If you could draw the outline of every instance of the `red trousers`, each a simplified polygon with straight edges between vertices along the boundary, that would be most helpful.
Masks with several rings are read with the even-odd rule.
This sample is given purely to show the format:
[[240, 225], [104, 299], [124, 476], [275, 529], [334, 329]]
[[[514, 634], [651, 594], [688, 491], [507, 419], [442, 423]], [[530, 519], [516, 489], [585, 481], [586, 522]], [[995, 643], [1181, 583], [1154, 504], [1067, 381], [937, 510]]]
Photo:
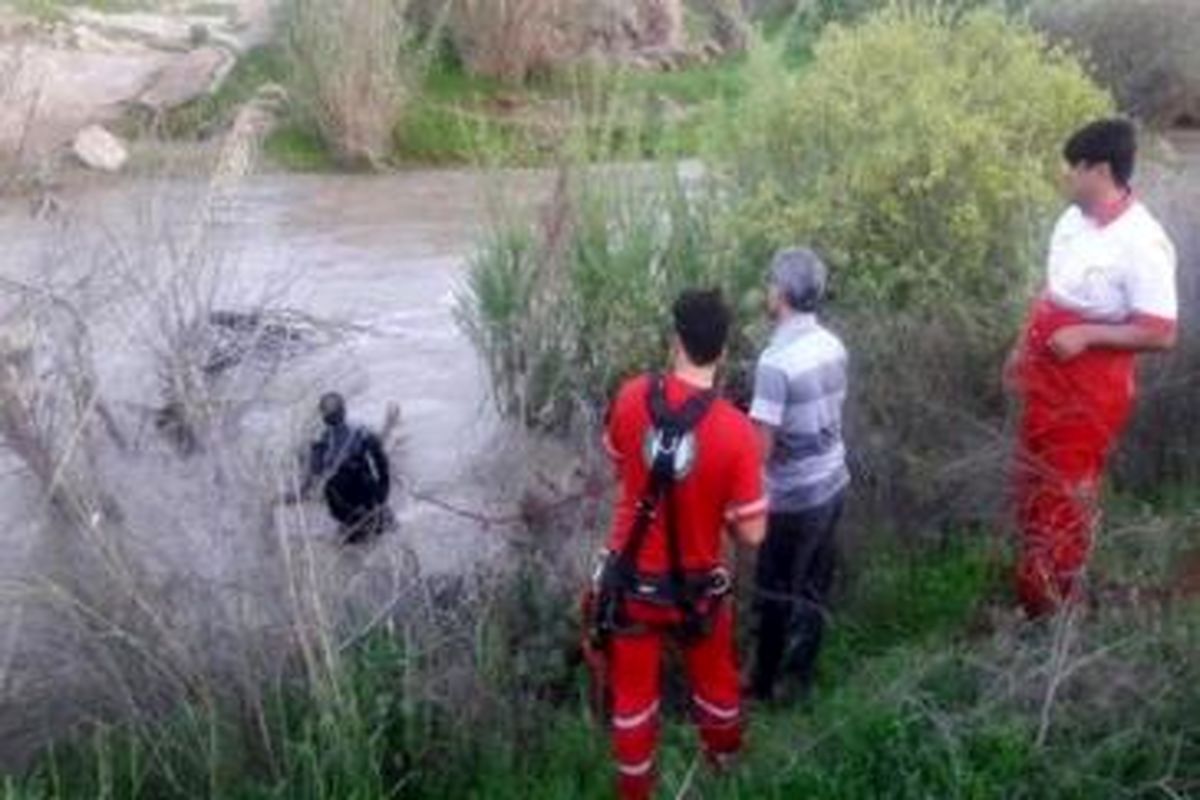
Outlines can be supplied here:
[[[631, 600], [628, 605], [630, 619], [645, 626], [644, 631], [613, 636], [609, 653], [609, 678], [612, 703], [612, 740], [618, 775], [618, 795], [623, 800], [641, 800], [652, 796], [655, 783], [655, 755], [659, 733], [661, 660], [664, 643], [675, 636], [669, 624], [679, 621], [679, 612]], [[681, 645], [692, 695], [693, 714], [707, 757], [718, 764], [735, 754], [741, 747], [740, 685], [734, 643], [734, 617], [732, 605], [727, 599], [715, 613], [710, 634]]]
[[1132, 353], [1101, 350], [1089, 351], [1066, 363], [1058, 361], [1048, 348], [1048, 339], [1059, 328], [1084, 322], [1079, 316], [1044, 300], [1036, 306], [1026, 335], [1017, 375], [1024, 402], [1020, 424], [1015, 481], [1016, 512], [1020, 535], [1017, 580], [1018, 596], [1029, 617], [1047, 615], [1078, 599], [1081, 575], [1089, 555], [1099, 514], [1099, 489], [1108, 456], [1126, 422], [1133, 401], [1134, 361]]

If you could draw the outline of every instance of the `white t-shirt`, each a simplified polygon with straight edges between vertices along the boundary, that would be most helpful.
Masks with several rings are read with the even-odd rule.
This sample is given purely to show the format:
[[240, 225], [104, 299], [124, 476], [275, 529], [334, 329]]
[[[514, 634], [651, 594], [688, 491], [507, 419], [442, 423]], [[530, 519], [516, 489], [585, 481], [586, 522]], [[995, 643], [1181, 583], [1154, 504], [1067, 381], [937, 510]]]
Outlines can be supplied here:
[[1123, 213], [1105, 226], [1089, 217], [1074, 205], [1064, 213], [1057, 224], [1051, 241], [1048, 269], [1048, 290], [1051, 301], [1097, 322], [1125, 323], [1137, 314], [1174, 322], [1177, 318], [1176, 253], [1174, 246], [1160, 224], [1141, 203], [1136, 201]]

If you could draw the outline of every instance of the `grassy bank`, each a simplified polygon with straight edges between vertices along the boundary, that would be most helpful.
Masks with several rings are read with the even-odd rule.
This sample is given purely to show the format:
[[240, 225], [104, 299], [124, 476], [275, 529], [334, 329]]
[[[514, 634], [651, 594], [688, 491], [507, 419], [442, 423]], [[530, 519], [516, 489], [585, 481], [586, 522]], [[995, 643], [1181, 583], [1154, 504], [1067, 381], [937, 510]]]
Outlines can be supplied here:
[[[1200, 670], [1193, 656], [1200, 639], [1200, 605], [1181, 603], [1168, 609], [1113, 606], [1066, 625], [1032, 626], [1010, 615], [1004, 549], [983, 538], [966, 537], [939, 547], [907, 550], [879, 541], [854, 556], [843, 584], [818, 690], [810, 703], [751, 708], [748, 753], [738, 772], [720, 780], [695, 767], [695, 746], [678, 697], [669, 712], [661, 756], [663, 785], [676, 797], [686, 783], [704, 798], [925, 798], [1189, 796], [1200, 787]], [[492, 650], [502, 640], [506, 664], [566, 645], [534, 637], [511, 640], [494, 617], [476, 631], [472, 663], [485, 677], [481, 694], [446, 703], [421, 693], [426, 658], [401, 636], [382, 630], [355, 646], [324, 679], [297, 677], [267, 690], [257, 719], [194, 707], [142, 729], [108, 729], [47, 757], [26, 776], [7, 780], [4, 797], [12, 798], [546, 798], [609, 797], [609, 767], [604, 739], [584, 709], [582, 668], [568, 666], [553, 680], [503, 668]], [[468, 724], [488, 702], [498, 704], [486, 726]], [[1197, 537], [1186, 518], [1175, 519], [1180, 536]], [[518, 607], [521, 590], [507, 596]]]
[[564, 140], [581, 131], [615, 150], [634, 151], [647, 158], [680, 157], [698, 154], [701, 144], [696, 117], [707, 107], [736, 95], [742, 84], [742, 61], [735, 60], [671, 73], [636, 72], [612, 70], [580, 70], [515, 87], [468, 75], [452, 63], [440, 66], [430, 74], [411, 111], [397, 129], [395, 157], [399, 163], [447, 164], [482, 163], [511, 166], [534, 166], [553, 162]]
[[[681, 158], [698, 154], [702, 145], [698, 117], [707, 108], [736, 96], [742, 85], [743, 62], [736, 60], [670, 73], [606, 70], [580, 70], [516, 86], [467, 74], [452, 60], [444, 60], [430, 70], [395, 129], [389, 163], [394, 166], [539, 166], [555, 162], [565, 140], [586, 138], [601, 148], [651, 158]], [[266, 84], [287, 82], [287, 63], [279, 49], [263, 48], [244, 56], [218, 93], [171, 112], [160, 124], [159, 133], [171, 139], [205, 138], [221, 132], [231, 121], [237, 109]], [[334, 162], [318, 131], [289, 113], [265, 142], [264, 152], [272, 166], [292, 171], [315, 172], [335, 169]]]

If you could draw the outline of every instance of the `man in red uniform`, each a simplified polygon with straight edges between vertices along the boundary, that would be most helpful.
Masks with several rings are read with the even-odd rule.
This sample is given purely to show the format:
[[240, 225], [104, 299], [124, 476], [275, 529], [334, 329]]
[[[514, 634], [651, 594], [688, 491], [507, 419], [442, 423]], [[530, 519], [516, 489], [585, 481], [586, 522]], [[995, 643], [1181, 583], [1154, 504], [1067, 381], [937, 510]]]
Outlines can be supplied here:
[[1023, 400], [1015, 491], [1021, 542], [1016, 584], [1021, 602], [1030, 618], [1051, 614], [1077, 600], [1098, 517], [1098, 494], [1106, 460], [1129, 416], [1134, 395], [1135, 353], [1170, 349], [1176, 340], [1176, 252], [1162, 227], [1133, 195], [1130, 186], [1136, 154], [1135, 128], [1125, 120], [1098, 120], [1075, 133], [1064, 147], [1067, 183], [1074, 204], [1057, 223], [1050, 247], [1047, 281], [1006, 370], [1006, 379]]
[[750, 421], [730, 403], [715, 396], [715, 371], [724, 351], [731, 315], [718, 292], [687, 291], [675, 302], [671, 373], [664, 376], [643, 376], [629, 381], [620, 390], [611, 408], [605, 443], [616, 465], [620, 486], [607, 558], [597, 578], [596, 595], [601, 606], [609, 605], [603, 637], [612, 707], [611, 725], [621, 798], [649, 798], [654, 786], [654, 759], [659, 727], [660, 663], [664, 644], [673, 639], [681, 648], [692, 691], [693, 710], [706, 755], [715, 766], [723, 766], [741, 746], [740, 688], [734, 641], [734, 620], [728, 572], [722, 567], [723, 533], [728, 531], [744, 544], [757, 547], [765, 535], [766, 505], [756, 433]]

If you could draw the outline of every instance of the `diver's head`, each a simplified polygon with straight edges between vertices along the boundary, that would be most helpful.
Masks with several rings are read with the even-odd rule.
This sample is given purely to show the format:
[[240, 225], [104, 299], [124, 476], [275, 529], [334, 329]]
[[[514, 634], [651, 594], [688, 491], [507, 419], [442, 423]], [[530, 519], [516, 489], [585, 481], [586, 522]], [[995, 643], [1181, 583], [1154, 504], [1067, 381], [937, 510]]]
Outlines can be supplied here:
[[329, 392], [322, 396], [319, 402], [319, 411], [322, 419], [327, 426], [334, 427], [344, 424], [346, 420], [346, 405], [344, 397], [336, 392]]

